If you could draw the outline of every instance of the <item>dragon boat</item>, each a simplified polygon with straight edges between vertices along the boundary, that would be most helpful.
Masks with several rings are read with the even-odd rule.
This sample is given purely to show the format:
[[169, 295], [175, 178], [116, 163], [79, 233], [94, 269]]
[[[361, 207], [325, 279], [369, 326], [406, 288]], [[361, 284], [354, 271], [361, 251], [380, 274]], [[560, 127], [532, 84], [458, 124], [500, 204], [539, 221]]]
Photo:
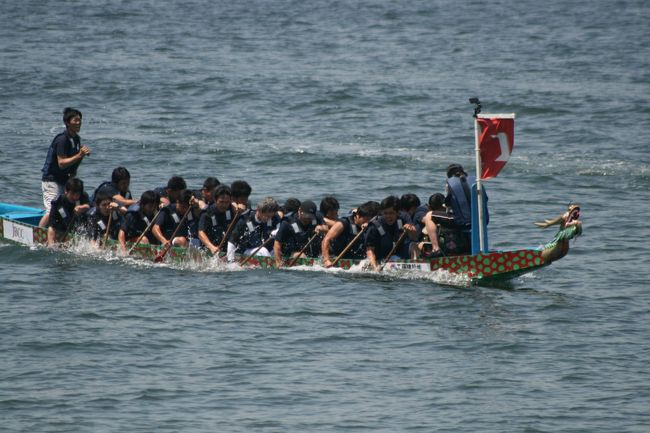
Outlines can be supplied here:
[[[452, 255], [430, 259], [388, 261], [383, 270], [390, 272], [398, 271], [402, 274], [429, 272], [445, 272], [465, 278], [473, 283], [484, 283], [506, 280], [544, 267], [565, 256], [569, 250], [569, 241], [582, 233], [582, 225], [580, 219], [580, 208], [576, 205], [571, 205], [567, 211], [559, 217], [535, 224], [544, 228], [559, 224], [559, 229], [552, 241], [540, 247], [500, 251], [479, 252], [475, 254]], [[37, 226], [45, 211], [39, 209], [0, 202], [0, 239], [28, 246], [47, 245], [47, 229]], [[166, 256], [166, 261], [179, 262], [208, 258], [210, 254], [173, 246]], [[131, 256], [153, 262], [163, 247], [157, 245], [140, 244], [133, 248]], [[275, 262], [272, 257], [252, 256], [244, 267], [275, 268]], [[365, 261], [360, 260], [341, 259], [335, 266], [344, 270], [363, 268]], [[300, 258], [293, 265], [312, 267], [321, 265], [320, 259]], [[109, 240], [106, 247], [117, 251], [119, 247], [116, 241]], [[73, 233], [69, 233], [68, 238], [79, 237]]]
[[[482, 181], [495, 177], [505, 165], [512, 153], [514, 142], [514, 114], [481, 114], [481, 104], [477, 97], [468, 101], [475, 105], [474, 113], [476, 176], [468, 176], [460, 165], [454, 163], [448, 167], [447, 184], [451, 199], [449, 203], [453, 213], [454, 227], [460, 227], [464, 238], [468, 237], [471, 248], [460, 251], [447, 250], [447, 255], [428, 259], [388, 261], [381, 265], [382, 271], [397, 271], [408, 274], [417, 273], [446, 272], [477, 283], [505, 280], [542, 268], [563, 257], [569, 252], [570, 240], [581, 234], [580, 207], [572, 205], [559, 217], [535, 224], [543, 229], [559, 224], [559, 230], [551, 241], [539, 247], [499, 251], [489, 249], [487, 235], [488, 214], [486, 193]], [[44, 211], [22, 206], [0, 203], [0, 238], [26, 245], [47, 244], [47, 229], [37, 227]], [[162, 251], [164, 247], [147, 244], [130, 245], [128, 249], [132, 256], [157, 262], [166, 254], [166, 260], [177, 262], [207, 258], [209, 254], [200, 250], [175, 247]], [[248, 267], [276, 268], [274, 257], [251, 256], [235, 259]], [[366, 261], [342, 258], [336, 263], [336, 267], [344, 270], [362, 269], [367, 265]], [[316, 268], [322, 265], [319, 259], [310, 258], [286, 259], [285, 263], [290, 262], [292, 266], [303, 266]], [[117, 242], [108, 240], [105, 247], [116, 250], [120, 248]], [[452, 167], [462, 174], [458, 176], [449, 172]]]

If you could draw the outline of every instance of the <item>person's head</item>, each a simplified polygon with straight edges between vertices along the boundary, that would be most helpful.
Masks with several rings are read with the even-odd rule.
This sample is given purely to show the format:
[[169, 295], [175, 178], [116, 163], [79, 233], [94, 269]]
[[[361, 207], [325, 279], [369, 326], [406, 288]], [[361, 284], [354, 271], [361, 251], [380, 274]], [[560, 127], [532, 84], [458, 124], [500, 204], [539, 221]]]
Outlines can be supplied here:
[[148, 217], [152, 217], [155, 213], [159, 206], [160, 202], [160, 198], [158, 194], [153, 191], [149, 190], [143, 192], [140, 198], [139, 204], [141, 209], [142, 213]]
[[447, 178], [456, 177], [467, 176], [467, 174], [464, 170], [461, 164], [454, 163], [450, 164], [447, 168]]
[[419, 207], [421, 203], [419, 198], [414, 194], [409, 193], [401, 196], [399, 205], [401, 210], [406, 211], [409, 215], [413, 215], [418, 207]]
[[338, 219], [338, 212], [340, 207], [338, 201], [335, 197], [331, 196], [327, 196], [321, 200], [320, 207], [320, 211], [322, 215], [326, 218], [334, 220]]
[[246, 181], [239, 180], [235, 181], [231, 184], [232, 198], [233, 202], [237, 204], [243, 205], [247, 205], [249, 197], [252, 191], [252, 189]]
[[66, 183], [64, 187], [64, 194], [66, 198], [69, 202], [74, 202], [78, 201], [83, 193], [84, 189], [83, 181], [75, 177], [71, 177]]
[[430, 210], [435, 211], [439, 211], [444, 210], [444, 207], [445, 197], [443, 194], [439, 193], [435, 193], [429, 197], [428, 204]]
[[105, 217], [110, 214], [110, 205], [112, 201], [112, 197], [109, 193], [104, 191], [100, 191], [96, 196], [94, 205], [101, 215]]
[[271, 197], [266, 197], [261, 200], [258, 204], [256, 211], [256, 216], [258, 220], [265, 223], [269, 220], [275, 215], [279, 208], [277, 201]]
[[226, 185], [220, 185], [213, 189], [212, 196], [213, 196], [216, 209], [220, 212], [223, 213], [229, 210], [231, 206], [232, 197], [231, 188]]
[[70, 107], [66, 107], [63, 111], [63, 121], [67, 129], [71, 132], [76, 135], [80, 131], [82, 119], [82, 113], [78, 110], [74, 108]]
[[111, 179], [112, 183], [116, 186], [119, 192], [123, 195], [128, 191], [130, 183], [130, 174], [128, 170], [124, 167], [118, 167], [113, 170]]
[[354, 214], [354, 223], [358, 225], [364, 224], [368, 222], [377, 215], [378, 210], [375, 202], [369, 202], [364, 203], [357, 208]]
[[190, 205], [190, 202], [193, 196], [193, 191], [186, 189], [184, 189], [179, 192], [178, 197], [176, 201], [176, 208], [180, 214], [184, 214], [188, 209]]
[[166, 190], [167, 192], [168, 198], [170, 202], [176, 202], [178, 199], [181, 191], [187, 188], [186, 182], [182, 177], [178, 176], [172, 176], [168, 181]]
[[288, 215], [292, 215], [297, 212], [298, 212], [298, 208], [300, 207], [300, 200], [296, 199], [298, 198], [288, 198], [280, 208], [280, 212], [286, 217]]
[[215, 177], [209, 177], [205, 179], [202, 187], [201, 192], [203, 199], [207, 202], [211, 202], [215, 200], [215, 198], [213, 195], [214, 189], [220, 185], [219, 180]]
[[314, 202], [310, 200], [306, 200], [301, 203], [297, 214], [300, 221], [303, 225], [307, 225], [311, 224], [314, 219], [315, 221], [317, 208]]
[[397, 220], [399, 208], [399, 198], [395, 196], [389, 196], [382, 200], [380, 204], [381, 213], [386, 223], [390, 225], [394, 224]]

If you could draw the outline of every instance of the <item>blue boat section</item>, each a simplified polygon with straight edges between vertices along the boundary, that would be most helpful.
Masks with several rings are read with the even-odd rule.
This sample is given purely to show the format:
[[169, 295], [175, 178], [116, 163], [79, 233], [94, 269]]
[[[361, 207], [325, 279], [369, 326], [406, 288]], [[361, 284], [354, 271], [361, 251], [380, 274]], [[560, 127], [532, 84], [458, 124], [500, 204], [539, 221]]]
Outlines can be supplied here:
[[37, 226], [45, 212], [44, 210], [40, 209], [5, 203], [0, 203], [0, 217], [22, 222], [33, 226]]
[[[479, 225], [478, 216], [478, 204], [477, 183], [472, 183], [471, 204], [471, 245], [472, 247], [471, 252], [473, 256], [481, 252], [480, 247]], [[485, 242], [484, 243], [483, 253], [487, 253], [489, 250], [489, 241], [487, 223], [486, 224], [488, 212], [487, 203], [487, 199], [484, 200], [483, 207], [484, 221], [482, 221]], [[484, 195], [486, 198], [485, 189], [483, 189]]]

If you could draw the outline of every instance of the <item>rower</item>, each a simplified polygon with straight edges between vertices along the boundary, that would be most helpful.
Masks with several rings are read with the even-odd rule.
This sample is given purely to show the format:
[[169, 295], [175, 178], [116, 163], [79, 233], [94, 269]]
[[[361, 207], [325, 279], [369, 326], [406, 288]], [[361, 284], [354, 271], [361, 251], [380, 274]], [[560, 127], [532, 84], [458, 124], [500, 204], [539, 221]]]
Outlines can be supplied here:
[[251, 186], [247, 182], [242, 180], [238, 180], [231, 183], [232, 201], [233, 211], [239, 210], [241, 216], [248, 216], [251, 210], [249, 200], [252, 190]]
[[129, 189], [130, 183], [130, 172], [124, 167], [117, 167], [112, 171], [111, 181], [104, 182], [97, 187], [94, 192], [91, 200], [94, 204], [96, 198], [99, 193], [107, 193], [117, 204], [126, 208], [138, 202], [132, 198], [132, 195]]
[[88, 196], [84, 191], [82, 181], [76, 177], [72, 177], [65, 183], [64, 192], [54, 200], [51, 201], [50, 214], [48, 225], [48, 246], [53, 247], [59, 242], [64, 242], [67, 234], [73, 229], [81, 225], [83, 217], [90, 207]]
[[210, 204], [205, 211], [201, 213], [198, 228], [198, 236], [202, 243], [213, 255], [219, 253], [219, 244], [222, 242], [223, 238], [235, 215], [231, 206], [231, 190], [229, 186], [225, 185], [218, 185], [211, 194], [215, 199], [214, 203]]
[[278, 213], [282, 221], [290, 219], [298, 210], [301, 204], [300, 200], [296, 198], [288, 198], [278, 211]]
[[[331, 267], [332, 263], [331, 256], [338, 257], [343, 250], [355, 239], [359, 233], [377, 213], [376, 202], [366, 202], [361, 205], [349, 215], [341, 218], [330, 228], [322, 242], [321, 252], [324, 266]], [[346, 259], [365, 259], [364, 239], [360, 236], [342, 257]]]
[[120, 228], [120, 214], [118, 210], [120, 208], [119, 204], [113, 201], [110, 193], [104, 191], [100, 191], [95, 198], [94, 206], [88, 212], [86, 225], [87, 233], [90, 238], [91, 243], [95, 245], [102, 241], [108, 228], [108, 239], [117, 240]]
[[332, 227], [336, 223], [338, 219], [338, 214], [340, 207], [338, 200], [332, 196], [326, 196], [321, 200], [320, 207], [320, 214], [316, 214], [321, 216], [328, 227]]
[[[157, 240], [165, 247], [169, 242], [174, 246], [187, 247], [191, 245], [197, 247], [201, 244], [198, 239], [198, 220], [200, 213], [198, 202], [193, 196], [192, 191], [186, 189], [180, 191], [178, 198], [176, 202], [164, 207], [158, 216], [152, 228], [152, 231]], [[187, 216], [176, 236], [172, 240], [171, 238], [184, 216], [189, 209]]]
[[209, 177], [204, 180], [201, 190], [195, 190], [194, 193], [195, 197], [199, 197], [199, 205], [202, 210], [206, 210], [208, 206], [215, 202], [214, 201], [213, 192], [220, 184], [219, 180], [215, 177]]
[[[416, 229], [409, 221], [405, 221], [399, 214], [399, 198], [394, 196], [390, 196], [381, 201], [380, 205], [381, 215], [371, 221], [366, 237], [366, 254], [371, 266], [375, 271], [379, 271], [379, 262], [383, 260], [402, 259], [408, 259], [410, 256], [410, 241], [415, 241], [417, 237]], [[387, 257], [404, 232], [406, 232], [406, 235], [396, 249], [393, 257]]]
[[236, 252], [248, 256], [257, 250], [256, 254], [260, 256], [271, 256], [272, 254], [266, 246], [270, 243], [280, 222], [280, 218], [277, 214], [279, 207], [278, 203], [271, 197], [266, 197], [259, 202], [257, 209], [253, 212], [248, 212], [248, 216], [240, 217], [233, 230], [228, 240], [227, 257], [229, 262], [234, 261]]
[[[307, 200], [301, 203], [297, 213], [289, 219], [282, 222], [278, 230], [273, 247], [276, 266], [281, 268], [283, 256], [289, 256], [294, 257], [302, 251], [314, 234], [327, 232], [328, 228], [322, 217], [316, 215], [316, 206], [313, 201]], [[303, 256], [314, 257], [318, 257], [320, 250], [320, 241], [315, 239], [302, 254]]]
[[167, 206], [177, 201], [181, 191], [186, 189], [187, 185], [185, 181], [182, 177], [178, 176], [173, 176], [169, 179], [166, 187], [158, 187], [153, 190], [159, 195], [161, 204], [164, 206]]
[[[129, 207], [120, 226], [118, 238], [122, 251], [126, 254], [126, 242], [135, 242], [150, 225], [160, 205], [160, 198], [156, 192], [149, 190], [142, 193], [138, 204]], [[158, 242], [150, 229], [139, 242], [143, 244], [157, 244]]]
[[422, 205], [417, 208], [414, 214], [413, 221], [419, 233], [424, 231], [428, 238], [428, 242], [419, 242], [418, 248], [415, 252], [426, 258], [433, 258], [441, 256], [443, 253], [440, 247], [438, 238], [439, 234], [438, 226], [441, 224], [449, 224], [453, 219], [447, 213], [444, 204], [445, 196], [440, 193], [435, 193], [430, 196], [427, 204]]

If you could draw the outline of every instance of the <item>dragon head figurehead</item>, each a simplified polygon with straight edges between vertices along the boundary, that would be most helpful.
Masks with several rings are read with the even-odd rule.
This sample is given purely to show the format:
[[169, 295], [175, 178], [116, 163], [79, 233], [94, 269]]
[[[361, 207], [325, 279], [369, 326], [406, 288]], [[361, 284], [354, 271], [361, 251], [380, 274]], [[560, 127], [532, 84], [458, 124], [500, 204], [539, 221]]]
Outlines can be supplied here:
[[535, 222], [535, 225], [541, 228], [547, 228], [554, 225], [560, 225], [560, 230], [575, 225], [580, 224], [580, 209], [579, 205], [575, 204], [570, 204], [566, 212], [559, 216], [553, 219], [548, 219], [543, 222]]
[[562, 257], [569, 251], [569, 241], [582, 233], [582, 223], [580, 220], [580, 207], [576, 204], [570, 204], [566, 212], [559, 216], [553, 219], [549, 219], [542, 222], [537, 222], [534, 224], [541, 228], [546, 228], [555, 225], [559, 225], [560, 227], [552, 242], [544, 246], [542, 256], [545, 261], [549, 263]]

